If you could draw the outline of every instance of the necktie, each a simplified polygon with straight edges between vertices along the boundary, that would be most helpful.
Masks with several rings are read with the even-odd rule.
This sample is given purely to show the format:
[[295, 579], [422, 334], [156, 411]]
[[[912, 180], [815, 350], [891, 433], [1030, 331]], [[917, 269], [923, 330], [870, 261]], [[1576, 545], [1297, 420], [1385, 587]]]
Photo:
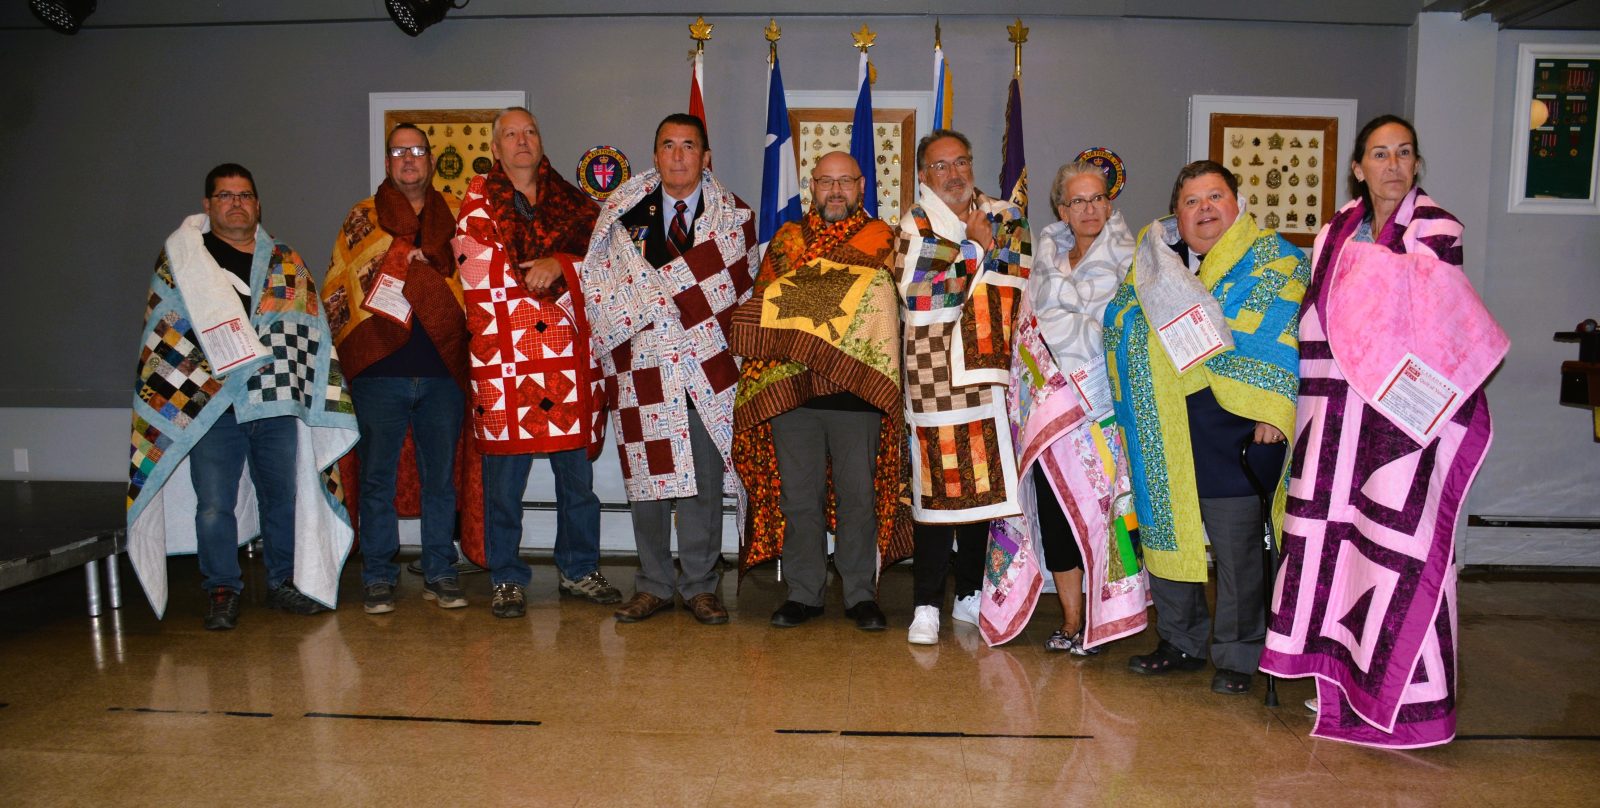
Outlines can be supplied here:
[[687, 229], [685, 216], [687, 205], [685, 201], [679, 200], [675, 202], [676, 214], [671, 223], [669, 230], [669, 235], [675, 247], [680, 254], [689, 250], [692, 246], [692, 240]]

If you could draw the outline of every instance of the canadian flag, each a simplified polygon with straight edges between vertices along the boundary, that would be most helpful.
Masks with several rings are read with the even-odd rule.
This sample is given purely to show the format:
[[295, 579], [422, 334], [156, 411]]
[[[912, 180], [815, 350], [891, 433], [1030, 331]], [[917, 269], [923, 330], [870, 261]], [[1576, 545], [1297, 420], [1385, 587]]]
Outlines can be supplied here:
[[703, 50], [697, 50], [694, 55], [692, 61], [689, 109], [689, 114], [698, 117], [709, 130], [703, 99]]

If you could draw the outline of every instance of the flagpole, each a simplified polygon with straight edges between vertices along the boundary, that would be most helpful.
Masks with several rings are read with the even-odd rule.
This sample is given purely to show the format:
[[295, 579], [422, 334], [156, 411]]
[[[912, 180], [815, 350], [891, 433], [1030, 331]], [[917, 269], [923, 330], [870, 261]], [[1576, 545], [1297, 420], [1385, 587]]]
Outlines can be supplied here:
[[766, 120], [766, 134], [764, 140], [761, 194], [757, 224], [758, 238], [758, 254], [764, 256], [769, 243], [782, 224], [801, 219], [800, 191], [793, 136], [789, 123], [777, 53], [777, 43], [781, 36], [781, 30], [772, 18], [763, 33], [769, 44], [769, 65]]
[[951, 129], [953, 117], [953, 99], [950, 92], [950, 83], [947, 66], [942, 48], [942, 33], [940, 20], [936, 17], [934, 52], [934, 81], [935, 105], [931, 129]]
[[1029, 29], [1023, 25], [1019, 17], [1008, 29], [1009, 41], [1014, 45], [1014, 73], [1008, 92], [1005, 114], [1005, 125], [1002, 147], [1003, 159], [1000, 177], [1001, 193], [1010, 202], [1018, 207], [1026, 217], [1028, 206], [1028, 180], [1024, 146], [1021, 107], [1021, 58], [1022, 46], [1027, 40]]
[[864, 23], [859, 31], [852, 33], [853, 44], [861, 53], [860, 66], [858, 76], [858, 96], [852, 121], [852, 131], [850, 153], [857, 162], [864, 179], [862, 205], [868, 216], [876, 217], [878, 212], [878, 195], [876, 151], [876, 136], [873, 130], [874, 118], [871, 97], [874, 70], [867, 51], [875, 44], [876, 34]]

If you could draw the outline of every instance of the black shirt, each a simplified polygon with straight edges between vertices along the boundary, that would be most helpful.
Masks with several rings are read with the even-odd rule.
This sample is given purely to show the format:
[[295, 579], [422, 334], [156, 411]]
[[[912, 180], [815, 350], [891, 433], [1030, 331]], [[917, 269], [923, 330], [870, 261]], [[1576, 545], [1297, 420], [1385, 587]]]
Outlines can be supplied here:
[[[239, 278], [247, 289], [251, 288], [251, 274], [253, 263], [253, 254], [242, 251], [217, 236], [210, 230], [203, 234], [203, 242], [206, 248], [220, 267]], [[251, 304], [251, 295], [243, 292], [240, 296], [244, 308], [247, 313], [252, 313]]]

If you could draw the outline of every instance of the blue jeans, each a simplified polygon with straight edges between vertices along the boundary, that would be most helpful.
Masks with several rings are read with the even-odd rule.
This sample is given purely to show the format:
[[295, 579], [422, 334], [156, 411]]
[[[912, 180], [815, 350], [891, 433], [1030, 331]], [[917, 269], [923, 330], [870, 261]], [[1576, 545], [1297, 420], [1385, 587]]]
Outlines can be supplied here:
[[[599, 569], [600, 501], [593, 491], [593, 468], [584, 449], [580, 448], [547, 454], [555, 480], [557, 511], [557, 527], [554, 557], [559, 571], [566, 578], [576, 580]], [[486, 554], [493, 584], [513, 583], [526, 587], [531, 578], [531, 569], [519, 556], [523, 513], [521, 504], [534, 455], [483, 455], [483, 482], [485, 502]]]
[[357, 377], [350, 383], [360, 435], [357, 451], [360, 467], [359, 523], [364, 585], [398, 582], [399, 565], [393, 561], [399, 546], [398, 519], [394, 505], [398, 466], [407, 429], [411, 429], [421, 488], [421, 521], [422, 565], [426, 581], [455, 577], [452, 566], [458, 558], [453, 541], [457, 517], [454, 481], [454, 462], [464, 414], [465, 395], [451, 377]]
[[279, 416], [240, 423], [230, 407], [189, 452], [191, 480], [198, 500], [195, 518], [198, 560], [204, 589], [224, 587], [240, 592], [243, 588], [238, 552], [240, 542], [235, 511], [242, 471], [248, 458], [250, 476], [256, 491], [269, 590], [292, 577], [294, 562], [295, 522], [295, 469], [297, 446], [297, 419], [292, 416]]

